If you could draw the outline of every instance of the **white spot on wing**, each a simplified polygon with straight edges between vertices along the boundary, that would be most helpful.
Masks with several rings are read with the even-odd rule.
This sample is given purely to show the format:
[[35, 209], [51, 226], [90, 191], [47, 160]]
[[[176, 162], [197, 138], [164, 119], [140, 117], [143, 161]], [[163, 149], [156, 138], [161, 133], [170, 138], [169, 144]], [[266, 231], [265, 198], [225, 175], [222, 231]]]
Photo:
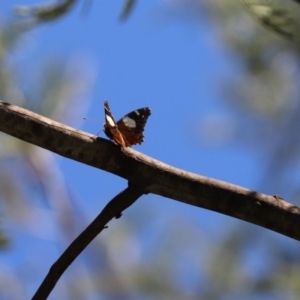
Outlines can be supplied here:
[[140, 114], [138, 110], [135, 110], [135, 112], [137, 115], [141, 115]]
[[115, 127], [116, 125], [114, 121], [110, 116], [106, 114], [106, 119], [110, 126]]
[[129, 127], [134, 128], [136, 127], [136, 122], [132, 119], [126, 116], [126, 117], [123, 118], [123, 122]]

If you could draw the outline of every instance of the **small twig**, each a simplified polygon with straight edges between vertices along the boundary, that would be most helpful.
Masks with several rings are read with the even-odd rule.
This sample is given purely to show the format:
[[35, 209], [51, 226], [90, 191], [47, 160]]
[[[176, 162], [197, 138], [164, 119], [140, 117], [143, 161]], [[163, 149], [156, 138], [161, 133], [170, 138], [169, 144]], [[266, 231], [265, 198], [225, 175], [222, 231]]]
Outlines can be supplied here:
[[31, 300], [43, 300], [47, 298], [62, 275], [70, 265], [87, 246], [103, 229], [107, 228], [106, 224], [113, 218], [120, 216], [123, 211], [135, 202], [138, 198], [144, 194], [144, 191], [140, 188], [129, 183], [129, 186], [110, 201], [102, 211], [86, 229], [75, 239], [65, 251], [52, 266], [44, 280]]

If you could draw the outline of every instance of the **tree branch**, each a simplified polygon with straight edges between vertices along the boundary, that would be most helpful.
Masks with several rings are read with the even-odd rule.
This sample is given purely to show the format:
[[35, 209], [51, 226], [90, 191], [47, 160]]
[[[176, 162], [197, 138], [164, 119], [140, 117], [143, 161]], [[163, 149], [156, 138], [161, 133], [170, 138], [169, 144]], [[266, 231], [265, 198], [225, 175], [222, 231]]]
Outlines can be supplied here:
[[146, 191], [192, 205], [208, 209], [246, 221], [269, 229], [300, 241], [300, 209], [278, 197], [263, 194], [234, 185], [177, 169], [131, 149], [122, 152], [119, 147], [109, 141], [69, 127], [19, 107], [8, 104], [0, 101], [0, 130], [15, 137], [44, 148], [63, 156], [95, 167], [109, 172], [124, 178], [138, 186], [142, 186]]
[[128, 188], [127, 188], [110, 201], [102, 211], [88, 227], [76, 238], [59, 258], [52, 266], [49, 271], [49, 272], [33, 297], [32, 300], [43, 300], [47, 298], [64, 272], [77, 257], [87, 246], [105, 227], [108, 222], [114, 217], [118, 218], [124, 210], [134, 203], [138, 198], [144, 194], [143, 190], [136, 186], [129, 184]]

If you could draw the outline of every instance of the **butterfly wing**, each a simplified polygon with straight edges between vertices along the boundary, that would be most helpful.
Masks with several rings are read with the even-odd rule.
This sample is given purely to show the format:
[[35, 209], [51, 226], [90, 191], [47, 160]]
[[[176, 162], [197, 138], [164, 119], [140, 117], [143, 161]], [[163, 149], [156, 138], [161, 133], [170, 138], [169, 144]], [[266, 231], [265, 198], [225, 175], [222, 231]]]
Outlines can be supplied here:
[[112, 140], [114, 141], [123, 148], [124, 148], [127, 146], [125, 141], [124, 141], [123, 137], [118, 128], [118, 126], [112, 114], [109, 106], [108, 101], [104, 101], [105, 120], [104, 127], [104, 131], [107, 137]]
[[125, 116], [117, 122], [117, 127], [123, 138], [125, 142], [126, 146], [131, 146], [137, 144], [141, 144], [143, 141], [144, 136], [143, 134], [144, 128], [148, 118], [151, 114], [151, 112], [150, 108], [146, 107], [145, 108], [141, 108], [131, 112]]

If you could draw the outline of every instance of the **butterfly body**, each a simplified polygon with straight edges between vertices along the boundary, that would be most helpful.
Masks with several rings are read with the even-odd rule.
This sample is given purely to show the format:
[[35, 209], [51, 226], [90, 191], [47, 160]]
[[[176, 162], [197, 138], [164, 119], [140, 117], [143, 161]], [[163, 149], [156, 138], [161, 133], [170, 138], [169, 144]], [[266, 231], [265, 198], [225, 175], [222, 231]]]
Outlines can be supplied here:
[[151, 113], [150, 108], [146, 107], [138, 109], [129, 113], [122, 118], [117, 122], [115, 120], [111, 112], [109, 105], [107, 101], [104, 102], [105, 116], [104, 131], [107, 137], [112, 140], [123, 148], [130, 147], [136, 144], [140, 144], [144, 141], [144, 137], [143, 133], [146, 122]]

